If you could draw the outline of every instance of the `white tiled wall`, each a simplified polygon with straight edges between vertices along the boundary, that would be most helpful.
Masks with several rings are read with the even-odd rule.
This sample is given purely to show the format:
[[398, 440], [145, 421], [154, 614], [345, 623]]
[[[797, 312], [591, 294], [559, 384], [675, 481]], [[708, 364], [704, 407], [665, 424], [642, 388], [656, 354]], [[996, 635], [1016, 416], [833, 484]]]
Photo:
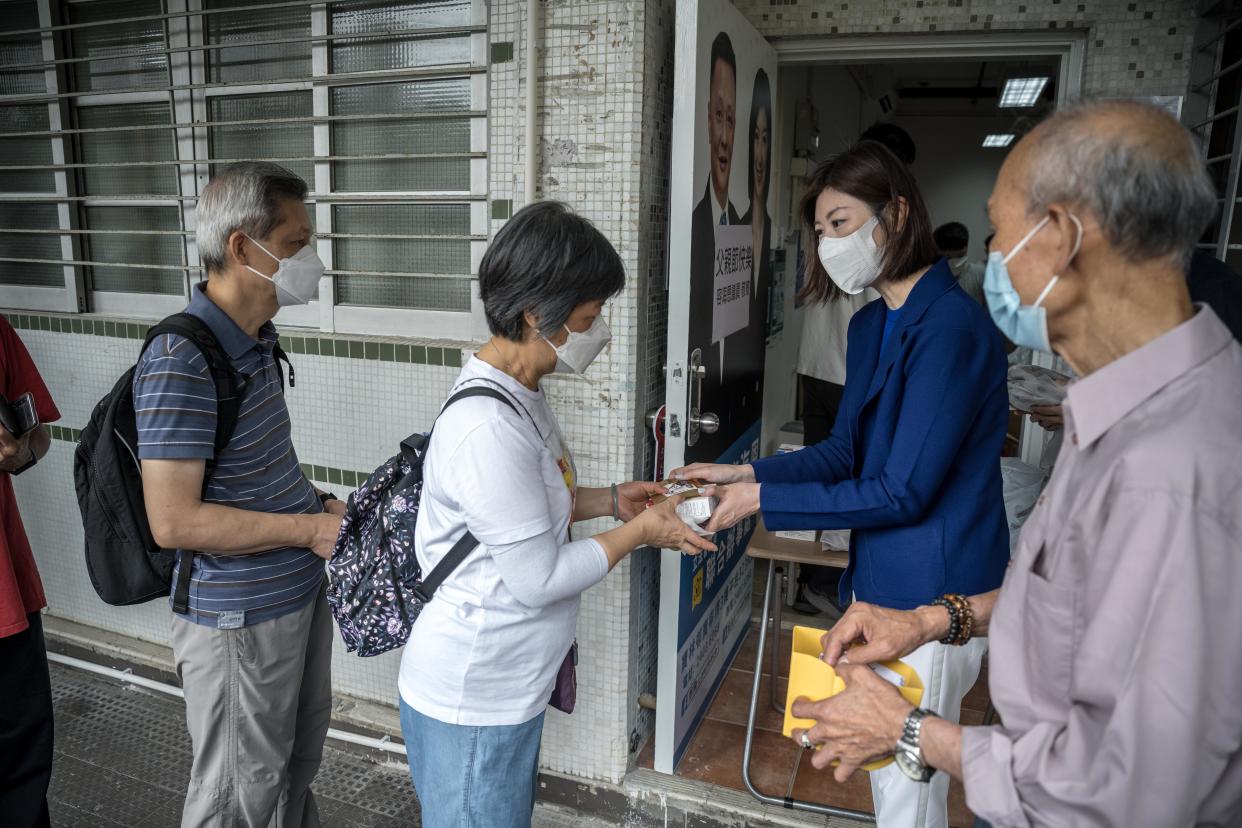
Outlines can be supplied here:
[[900, 33], [1077, 30], [1088, 34], [1083, 89], [1088, 96], [1185, 95], [1196, 3], [1177, 0], [733, 0], [736, 7], [767, 37], [825, 35], [891, 35]]
[[[667, 161], [670, 138], [674, 0], [615, 2], [545, 1], [540, 80], [540, 195], [562, 200], [596, 223], [617, 247], [630, 277], [625, 292], [608, 305], [614, 341], [585, 379], [551, 380], [546, 387], [576, 454], [584, 485], [600, 485], [644, 473], [650, 464], [650, 442], [641, 420], [645, 410], [661, 401], [664, 336]], [[1089, 31], [1086, 85], [1088, 93], [1183, 94], [1191, 24], [1187, 3], [1092, 0], [1019, 4], [966, 0], [851, 0], [846, 2], [738, 0], [737, 5], [768, 35], [854, 33], [1073, 27]], [[593, 779], [617, 780], [627, 771], [636, 746], [650, 734], [651, 716], [637, 708], [637, 694], [654, 689], [659, 559], [649, 551], [623, 564], [585, 597], [580, 625], [579, 710], [571, 717], [549, 713], [542, 762], [551, 769]], [[401, 437], [428, 426], [458, 369], [294, 354], [298, 384], [289, 394], [296, 445], [302, 462], [355, 470], [369, 470], [395, 451]], [[48, 459], [19, 480], [18, 497], [46, 584], [53, 614], [165, 644], [169, 614], [161, 604], [110, 609], [96, 599], [82, 568], [80, 526], [71, 487], [71, 443], [55, 441]], [[514, 43], [514, 61], [493, 65], [489, 73], [489, 181], [491, 198], [521, 206], [524, 187], [524, 2], [497, 0], [490, 5], [489, 40]], [[23, 330], [24, 338], [61, 408], [63, 425], [82, 428], [94, 403], [136, 356], [137, 340]], [[337, 691], [385, 702], [395, 698], [396, 654], [365, 661], [338, 651], [333, 667]]]

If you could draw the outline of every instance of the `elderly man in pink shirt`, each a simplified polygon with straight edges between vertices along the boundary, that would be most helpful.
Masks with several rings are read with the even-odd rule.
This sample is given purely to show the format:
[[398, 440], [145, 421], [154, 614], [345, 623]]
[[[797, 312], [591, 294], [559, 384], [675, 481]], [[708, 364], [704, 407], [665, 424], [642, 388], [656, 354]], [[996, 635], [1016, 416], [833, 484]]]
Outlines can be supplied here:
[[[988, 209], [996, 230], [985, 288], [992, 316], [1011, 340], [1061, 354], [1077, 373], [1065, 403], [1065, 440], [1052, 478], [1025, 528], [1002, 588], [977, 596], [948, 596], [932, 605], [904, 612], [855, 603], [824, 640], [824, 658], [837, 666], [848, 687], [830, 700], [796, 702], [793, 712], [818, 724], [793, 736], [806, 747], [819, 747], [812, 761], [820, 769], [839, 759], [834, 775], [840, 782], [873, 757], [894, 754], [901, 769], [917, 780], [941, 771], [963, 781], [969, 808], [992, 825], [1226, 826], [1242, 824], [1242, 348], [1211, 309], [1189, 301], [1185, 264], [1218, 207], [1193, 138], [1167, 114], [1144, 104], [1116, 101], [1076, 106], [1045, 121], [1014, 148], [1000, 172]], [[990, 693], [1003, 725], [961, 727], [914, 709], [864, 664], [901, 656], [934, 639], [959, 644], [979, 635], [990, 636]]]

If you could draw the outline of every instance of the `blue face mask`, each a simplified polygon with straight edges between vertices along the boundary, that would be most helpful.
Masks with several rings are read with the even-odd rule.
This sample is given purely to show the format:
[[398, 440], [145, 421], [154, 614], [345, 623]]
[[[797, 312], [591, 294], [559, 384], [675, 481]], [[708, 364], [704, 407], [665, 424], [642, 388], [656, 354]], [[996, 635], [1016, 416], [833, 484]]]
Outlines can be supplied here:
[[[1050, 215], [1042, 220], [1006, 255], [1002, 256], [999, 251], [992, 251], [988, 256], [983, 289], [992, 319], [1002, 333], [1016, 345], [1051, 353], [1046, 317], [1046, 309], [1041, 305], [1059, 279], [1059, 275], [1053, 275], [1032, 306], [1023, 305], [1008, 273], [1007, 264], [1050, 220]], [[1070, 262], [1077, 253], [1082, 241], [1083, 229], [1078, 219], [1070, 213], [1071, 219], [1077, 227], [1078, 233], [1076, 242], [1070, 256]]]

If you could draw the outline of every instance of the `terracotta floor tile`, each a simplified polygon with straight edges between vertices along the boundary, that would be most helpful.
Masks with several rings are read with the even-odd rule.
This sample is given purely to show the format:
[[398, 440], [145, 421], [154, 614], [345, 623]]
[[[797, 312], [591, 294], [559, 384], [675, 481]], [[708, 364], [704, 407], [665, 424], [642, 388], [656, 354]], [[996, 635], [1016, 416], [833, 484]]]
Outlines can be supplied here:
[[802, 757], [797, 770], [793, 793], [795, 798], [848, 809], [873, 813], [873, 803], [868, 775], [864, 773], [856, 773], [844, 784], [835, 782], [829, 770], [819, 771], [812, 766], [809, 753]]
[[986, 710], [989, 701], [988, 686], [988, 663], [985, 656], [981, 669], [979, 677], [976, 683], [963, 699], [962, 710], [973, 710], [982, 713]]
[[[734, 667], [751, 671], [755, 663], [756, 648], [758, 639], [758, 628], [757, 623], [752, 623], [751, 630], [743, 642], [733, 665]], [[783, 631], [781, 639], [779, 666], [779, 674], [784, 677], [788, 676], [790, 658], [791, 632]], [[771, 640], [770, 635], [765, 643], [765, 651], [763, 665], [763, 673], [768, 674], [771, 670]]]
[[[813, 768], [808, 756], [803, 758], [797, 772], [793, 795], [796, 798], [854, 810], [873, 812], [873, 802], [871, 794], [869, 773], [857, 772], [844, 784], [835, 782], [829, 771], [819, 771]], [[974, 817], [965, 804], [964, 790], [958, 782], [951, 782], [949, 796], [949, 819], [951, 828], [972, 828]]]
[[[734, 724], [745, 726], [748, 716], [753, 680], [753, 672], [734, 668], [729, 671], [707, 714], [709, 718]], [[757, 729], [780, 733], [783, 728], [783, 716], [770, 705], [769, 686], [770, 676], [765, 674], [761, 681], [760, 694], [756, 724]], [[781, 678], [778, 683], [778, 698], [784, 703], [787, 681]]]
[[953, 779], [950, 784], [949, 797], [949, 819], [951, 828], [971, 828], [974, 823], [974, 816], [966, 805], [964, 789], [961, 783]]
[[[741, 771], [745, 731], [743, 726], [707, 719], [700, 725], [678, 769], [678, 776], [704, 781], [738, 790], [745, 790]], [[774, 795], [783, 795], [800, 748], [781, 735], [767, 731], [757, 731], [755, 735], [752, 762], [752, 780], [760, 791]]]
[[960, 713], [959, 723], [965, 726], [977, 726], [983, 724], [984, 714], [983, 712], [963, 708]]

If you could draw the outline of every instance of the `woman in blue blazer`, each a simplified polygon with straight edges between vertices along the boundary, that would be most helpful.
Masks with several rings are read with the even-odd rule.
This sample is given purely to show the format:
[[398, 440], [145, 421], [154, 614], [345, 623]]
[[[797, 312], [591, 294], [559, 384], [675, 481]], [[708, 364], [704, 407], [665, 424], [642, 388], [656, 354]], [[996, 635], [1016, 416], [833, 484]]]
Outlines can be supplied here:
[[[853, 529], [849, 566], [841, 581], [841, 603], [854, 599], [898, 610], [931, 603], [947, 594], [970, 594], [999, 587], [1008, 561], [1008, 531], [1004, 513], [999, 459], [1007, 425], [1006, 362], [1001, 338], [985, 310], [958, 286], [945, 260], [938, 257], [925, 205], [909, 170], [882, 145], [866, 140], [815, 170], [800, 209], [810, 240], [808, 293], [813, 299], [874, 287], [883, 297], [857, 311], [848, 329], [847, 374], [842, 403], [829, 439], [805, 449], [742, 466], [697, 464], [674, 471], [674, 476], [715, 482], [720, 505], [706, 529], [717, 532], [760, 510], [768, 529]], [[957, 721], [961, 700], [977, 679], [986, 639], [974, 639], [961, 648], [935, 642], [906, 657], [925, 683], [924, 709]], [[870, 775], [879, 826], [947, 826], [947, 777], [940, 773], [928, 784], [916, 782], [893, 765]]]

